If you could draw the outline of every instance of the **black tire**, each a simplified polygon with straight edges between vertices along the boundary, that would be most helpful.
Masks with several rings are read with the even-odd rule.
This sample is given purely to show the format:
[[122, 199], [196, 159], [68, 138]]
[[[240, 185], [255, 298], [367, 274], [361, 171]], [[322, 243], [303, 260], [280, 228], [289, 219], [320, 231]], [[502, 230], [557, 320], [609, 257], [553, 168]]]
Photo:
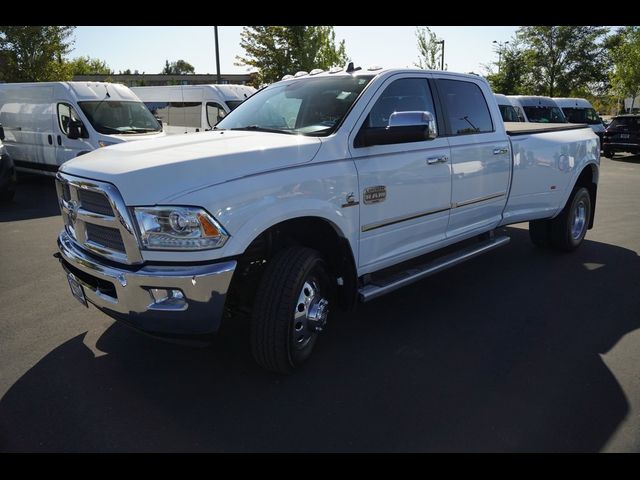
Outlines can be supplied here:
[[[250, 336], [252, 354], [259, 365], [268, 370], [285, 374], [290, 373], [310, 357], [319, 334], [306, 328], [308, 324], [305, 317], [304, 330], [297, 330], [301, 322], [295, 319], [296, 309], [300, 307], [300, 298], [307, 291], [305, 285], [311, 284], [319, 290], [318, 299], [322, 298], [332, 302], [333, 290], [325, 261], [317, 251], [304, 247], [291, 247], [278, 252], [268, 263], [259, 284], [251, 319]], [[307, 307], [297, 311], [303, 312]]]
[[602, 156], [604, 156], [606, 158], [612, 159], [614, 155], [614, 152], [606, 150], [604, 150], [602, 154]]
[[586, 234], [591, 214], [591, 202], [589, 190], [584, 187], [576, 187], [574, 190], [565, 207], [559, 215], [551, 221], [550, 227], [551, 237], [551, 246], [556, 249], [567, 252], [577, 249], [582, 243]]
[[548, 248], [551, 244], [551, 220], [537, 220], [529, 222], [529, 232], [530, 238], [533, 244], [541, 248]]

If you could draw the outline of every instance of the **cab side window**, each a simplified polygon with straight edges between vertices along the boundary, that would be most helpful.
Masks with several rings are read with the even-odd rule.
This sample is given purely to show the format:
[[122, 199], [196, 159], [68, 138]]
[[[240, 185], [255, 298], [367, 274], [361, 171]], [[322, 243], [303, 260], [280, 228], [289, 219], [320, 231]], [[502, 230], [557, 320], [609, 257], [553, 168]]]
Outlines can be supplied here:
[[397, 80], [390, 84], [384, 91], [373, 106], [363, 124], [362, 128], [384, 128], [388, 126], [389, 119], [392, 113], [398, 112], [415, 111], [426, 111], [430, 112], [435, 116], [435, 111], [432, 97], [429, 85], [426, 79], [416, 78], [407, 78]]
[[207, 118], [208, 123], [211, 128], [213, 127], [226, 116], [226, 112], [223, 107], [218, 104], [214, 102], [207, 102], [206, 106]]
[[446, 108], [446, 112], [449, 122], [452, 135], [460, 135], [493, 132], [494, 130], [490, 112], [482, 91], [479, 86], [472, 82], [455, 80], [437, 80], [438, 89]]
[[[60, 103], [57, 105], [58, 117], [59, 125], [62, 132], [67, 135], [69, 131], [69, 122], [72, 121], [79, 122], [82, 124], [81, 120], [77, 113], [71, 105], [64, 103]], [[82, 127], [82, 131], [86, 131], [83, 123]]]

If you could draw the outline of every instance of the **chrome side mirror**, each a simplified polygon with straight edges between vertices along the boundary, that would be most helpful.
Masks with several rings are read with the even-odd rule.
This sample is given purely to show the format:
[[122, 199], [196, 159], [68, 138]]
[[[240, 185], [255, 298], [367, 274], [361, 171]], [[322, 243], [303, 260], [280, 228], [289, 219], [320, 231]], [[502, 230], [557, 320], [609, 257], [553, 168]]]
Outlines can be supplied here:
[[427, 126], [427, 139], [435, 139], [437, 136], [437, 127], [435, 119], [432, 113], [428, 111], [407, 111], [403, 112], [395, 112], [391, 114], [388, 123], [388, 128], [401, 127], [422, 127]]

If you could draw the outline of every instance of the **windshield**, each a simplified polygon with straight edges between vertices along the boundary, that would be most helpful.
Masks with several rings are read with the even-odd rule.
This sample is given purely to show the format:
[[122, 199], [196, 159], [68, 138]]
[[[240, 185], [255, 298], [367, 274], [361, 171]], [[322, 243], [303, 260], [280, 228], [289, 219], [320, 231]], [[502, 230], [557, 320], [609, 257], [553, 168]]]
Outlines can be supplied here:
[[155, 132], [161, 132], [161, 126], [148, 109], [143, 102], [127, 101], [91, 101], [79, 102], [80, 107], [96, 131], [103, 134], [133, 134]]
[[509, 105], [499, 105], [499, 110], [500, 110], [503, 121], [508, 122], [519, 122], [521, 121], [514, 107]]
[[580, 108], [566, 107], [562, 109], [565, 116], [570, 123], [586, 123], [590, 125], [601, 124], [601, 120], [593, 108]]
[[558, 107], [532, 106], [525, 106], [523, 107], [529, 122], [542, 123], [567, 123], [561, 111]]
[[321, 136], [328, 135], [336, 129], [349, 109], [373, 76], [328, 76], [313, 78], [308, 77], [297, 80], [276, 83], [250, 97], [217, 124], [216, 129], [239, 129], [269, 131], [273, 132]]

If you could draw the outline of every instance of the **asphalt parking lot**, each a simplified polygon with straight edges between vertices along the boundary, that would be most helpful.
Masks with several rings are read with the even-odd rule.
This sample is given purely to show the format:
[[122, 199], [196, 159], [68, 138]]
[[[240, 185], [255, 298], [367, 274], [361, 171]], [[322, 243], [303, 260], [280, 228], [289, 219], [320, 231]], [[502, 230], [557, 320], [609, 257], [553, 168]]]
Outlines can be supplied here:
[[94, 308], [85, 309], [71, 295], [65, 276], [53, 255], [61, 223], [51, 178], [23, 178], [14, 202], [0, 206], [0, 451], [399, 451], [610, 451], [639, 452], [640, 444], [640, 156], [620, 157], [602, 160], [595, 226], [579, 251], [566, 255], [537, 250], [530, 244], [526, 224], [506, 228], [513, 240], [509, 245], [332, 319], [310, 362], [294, 376], [282, 377], [268, 373], [253, 364], [244, 325], [229, 325], [209, 348], [177, 346], [146, 337], [113, 322]]

